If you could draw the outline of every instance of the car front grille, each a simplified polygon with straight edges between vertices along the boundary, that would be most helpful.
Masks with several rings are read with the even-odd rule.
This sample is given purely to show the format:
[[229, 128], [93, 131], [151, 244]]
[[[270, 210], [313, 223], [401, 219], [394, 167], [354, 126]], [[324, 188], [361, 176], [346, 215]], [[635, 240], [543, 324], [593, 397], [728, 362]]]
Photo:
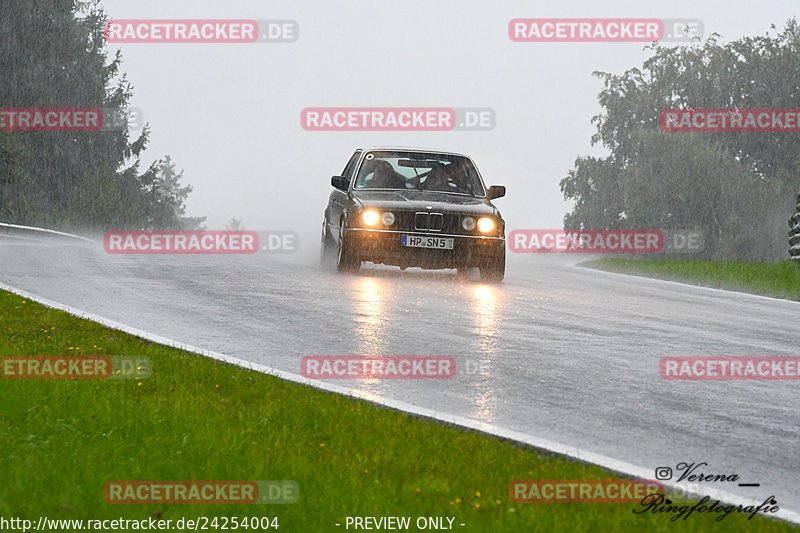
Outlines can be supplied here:
[[444, 217], [442, 213], [416, 212], [414, 218], [414, 229], [422, 231], [426, 231], [441, 232], [444, 226]]

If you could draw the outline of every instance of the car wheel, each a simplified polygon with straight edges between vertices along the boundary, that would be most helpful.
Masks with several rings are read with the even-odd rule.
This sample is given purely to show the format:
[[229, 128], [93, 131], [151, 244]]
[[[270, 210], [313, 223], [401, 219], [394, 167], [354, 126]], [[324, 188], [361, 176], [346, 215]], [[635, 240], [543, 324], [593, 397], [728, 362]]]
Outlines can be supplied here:
[[332, 238], [328, 235], [326, 222], [323, 219], [322, 227], [320, 249], [319, 259], [320, 261], [320, 265], [326, 267], [333, 264], [333, 262], [336, 256], [336, 252]]
[[349, 239], [346, 236], [346, 231], [345, 222], [341, 221], [339, 228], [339, 237], [337, 259], [336, 266], [338, 271], [343, 273], [354, 272], [358, 271], [360, 267], [360, 261], [358, 258], [357, 253]]
[[485, 281], [496, 283], [500, 282], [504, 279], [505, 267], [505, 248], [502, 248], [502, 250], [497, 257], [490, 260], [486, 265], [479, 267], [480, 278]]

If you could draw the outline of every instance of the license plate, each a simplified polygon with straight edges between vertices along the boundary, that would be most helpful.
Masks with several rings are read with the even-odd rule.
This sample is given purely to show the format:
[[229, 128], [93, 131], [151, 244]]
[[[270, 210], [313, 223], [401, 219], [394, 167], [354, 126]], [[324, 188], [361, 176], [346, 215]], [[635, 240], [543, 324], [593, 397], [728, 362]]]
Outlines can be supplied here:
[[447, 249], [453, 250], [454, 245], [454, 238], [431, 237], [410, 235], [402, 235], [401, 242], [402, 246], [424, 248]]

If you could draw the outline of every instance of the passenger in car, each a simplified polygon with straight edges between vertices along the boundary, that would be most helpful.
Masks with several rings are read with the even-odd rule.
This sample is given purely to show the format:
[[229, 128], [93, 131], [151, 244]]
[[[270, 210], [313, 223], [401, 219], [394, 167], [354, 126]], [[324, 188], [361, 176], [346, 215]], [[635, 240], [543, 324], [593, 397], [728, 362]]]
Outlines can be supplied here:
[[404, 188], [404, 183], [405, 181], [402, 176], [395, 171], [390, 163], [386, 161], [374, 161], [374, 173], [371, 182], [371, 187], [374, 188], [400, 189]]

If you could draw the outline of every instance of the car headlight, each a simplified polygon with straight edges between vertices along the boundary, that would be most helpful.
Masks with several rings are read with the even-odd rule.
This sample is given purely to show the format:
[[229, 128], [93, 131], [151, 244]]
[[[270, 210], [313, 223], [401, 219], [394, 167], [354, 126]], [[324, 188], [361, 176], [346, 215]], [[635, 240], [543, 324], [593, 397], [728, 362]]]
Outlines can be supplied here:
[[386, 226], [391, 226], [395, 221], [395, 217], [393, 213], [386, 211], [388, 212], [384, 212], [381, 216], [381, 222]]
[[462, 220], [462, 227], [467, 231], [473, 231], [476, 225], [475, 219], [471, 217], [464, 217]]
[[373, 210], [366, 210], [362, 215], [362, 219], [365, 225], [369, 226], [373, 226], [377, 224], [380, 218], [378, 212]]
[[494, 229], [495, 225], [494, 221], [490, 218], [484, 217], [478, 220], [477, 224], [479, 230], [483, 233], [489, 233]]

